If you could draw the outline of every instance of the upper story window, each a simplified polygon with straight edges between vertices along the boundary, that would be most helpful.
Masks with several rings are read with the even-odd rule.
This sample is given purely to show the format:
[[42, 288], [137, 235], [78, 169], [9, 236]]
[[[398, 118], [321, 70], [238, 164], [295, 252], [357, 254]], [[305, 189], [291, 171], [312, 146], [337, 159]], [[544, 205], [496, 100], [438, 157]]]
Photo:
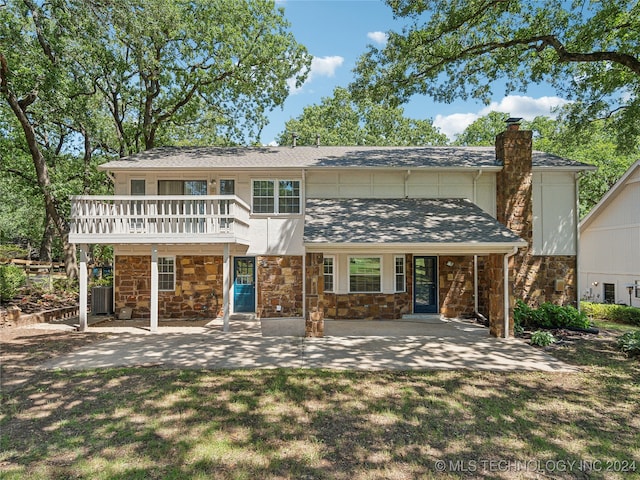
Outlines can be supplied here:
[[158, 195], [207, 195], [207, 184], [206, 180], [158, 180]]
[[235, 180], [233, 179], [221, 179], [220, 181], [219, 194], [222, 195], [234, 195], [235, 193]]
[[130, 191], [131, 195], [145, 195], [146, 191], [146, 181], [143, 179], [132, 179], [130, 182]]
[[259, 213], [290, 214], [296, 214], [300, 213], [301, 207], [300, 184], [300, 180], [253, 180], [252, 187], [252, 213]]

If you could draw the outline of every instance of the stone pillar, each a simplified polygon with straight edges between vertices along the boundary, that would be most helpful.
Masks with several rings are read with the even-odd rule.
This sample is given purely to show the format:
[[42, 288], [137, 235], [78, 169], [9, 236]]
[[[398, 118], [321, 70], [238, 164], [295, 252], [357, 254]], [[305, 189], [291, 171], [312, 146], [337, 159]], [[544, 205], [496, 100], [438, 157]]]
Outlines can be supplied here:
[[324, 283], [323, 268], [324, 258], [322, 253], [307, 253], [305, 260], [306, 271], [304, 272], [305, 280], [305, 290], [306, 296], [305, 301], [307, 316], [305, 319], [305, 335], [314, 337], [323, 336], [324, 326]]
[[[491, 254], [486, 262], [487, 276], [489, 284], [489, 323], [490, 334], [495, 337], [504, 337], [505, 299], [505, 291], [504, 272], [503, 268], [504, 262], [504, 258], [502, 254]], [[511, 331], [513, 328], [513, 319], [510, 317], [509, 322]]]

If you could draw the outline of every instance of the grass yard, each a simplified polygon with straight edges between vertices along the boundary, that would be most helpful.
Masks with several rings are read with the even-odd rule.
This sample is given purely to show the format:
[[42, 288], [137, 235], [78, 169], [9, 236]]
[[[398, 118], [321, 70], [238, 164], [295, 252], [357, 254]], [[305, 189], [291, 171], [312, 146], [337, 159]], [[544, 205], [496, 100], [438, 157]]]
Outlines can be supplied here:
[[491, 478], [640, 478], [640, 361], [624, 357], [614, 348], [618, 331], [609, 328], [600, 335], [575, 338], [548, 351], [568, 363], [582, 366], [582, 372], [573, 374], [436, 371], [416, 373], [362, 373], [302, 370], [184, 371], [149, 368], [96, 370], [83, 372], [46, 372], [34, 368], [43, 358], [97, 339], [90, 335], [37, 335], [2, 343], [3, 367], [10, 363], [8, 388], [3, 388], [0, 421], [0, 479], [262, 479], [350, 479]]

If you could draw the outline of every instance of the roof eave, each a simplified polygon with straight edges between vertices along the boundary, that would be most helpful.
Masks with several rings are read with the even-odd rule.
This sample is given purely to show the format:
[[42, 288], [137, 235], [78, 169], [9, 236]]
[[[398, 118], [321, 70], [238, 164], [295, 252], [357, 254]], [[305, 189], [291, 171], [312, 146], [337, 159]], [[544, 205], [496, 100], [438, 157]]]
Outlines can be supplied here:
[[346, 251], [353, 251], [387, 253], [391, 252], [398, 253], [404, 252], [418, 254], [422, 253], [427, 254], [470, 255], [505, 254], [513, 252], [513, 248], [521, 248], [529, 245], [523, 240], [508, 242], [465, 242], [455, 243], [433, 242], [429, 243], [419, 242], [375, 243], [340, 242], [304, 242], [306, 251], [312, 253]]

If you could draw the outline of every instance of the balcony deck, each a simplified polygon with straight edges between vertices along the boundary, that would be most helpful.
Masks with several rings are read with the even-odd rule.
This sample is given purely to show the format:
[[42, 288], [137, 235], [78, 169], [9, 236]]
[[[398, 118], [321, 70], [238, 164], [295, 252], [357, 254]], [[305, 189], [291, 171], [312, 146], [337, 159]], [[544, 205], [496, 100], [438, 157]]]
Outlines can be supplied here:
[[69, 242], [77, 244], [158, 244], [236, 243], [248, 245], [249, 222], [250, 206], [235, 195], [194, 196], [148, 196], [75, 196], [71, 198], [71, 209]]

